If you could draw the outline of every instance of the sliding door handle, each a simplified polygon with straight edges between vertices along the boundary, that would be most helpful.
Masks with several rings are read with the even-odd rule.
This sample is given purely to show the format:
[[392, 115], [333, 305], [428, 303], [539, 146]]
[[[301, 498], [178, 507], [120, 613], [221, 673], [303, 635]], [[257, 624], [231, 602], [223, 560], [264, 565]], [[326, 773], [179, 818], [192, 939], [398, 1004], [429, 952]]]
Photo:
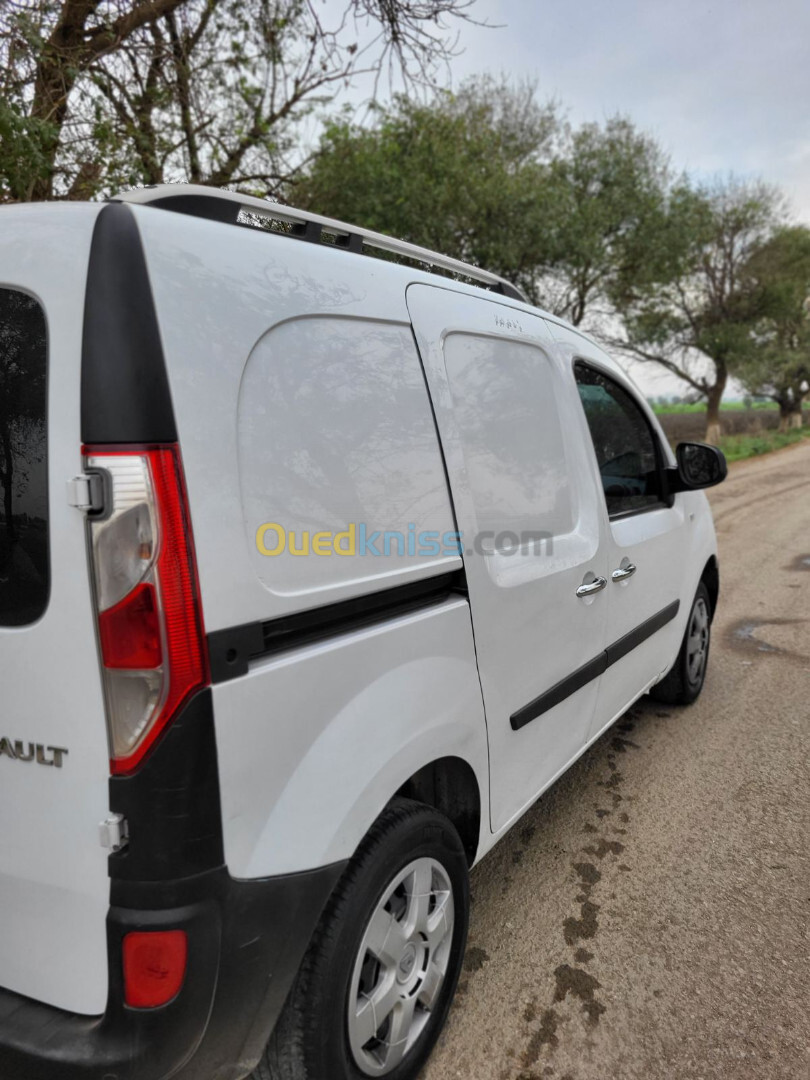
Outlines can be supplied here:
[[603, 590], [607, 584], [606, 578], [602, 577], [598, 577], [593, 581], [579, 586], [576, 591], [577, 598], [583, 598], [591, 596]]
[[631, 577], [635, 573], [637, 568], [634, 564], [627, 562], [626, 564], [621, 566], [613, 571], [611, 576], [613, 582], [621, 582]]

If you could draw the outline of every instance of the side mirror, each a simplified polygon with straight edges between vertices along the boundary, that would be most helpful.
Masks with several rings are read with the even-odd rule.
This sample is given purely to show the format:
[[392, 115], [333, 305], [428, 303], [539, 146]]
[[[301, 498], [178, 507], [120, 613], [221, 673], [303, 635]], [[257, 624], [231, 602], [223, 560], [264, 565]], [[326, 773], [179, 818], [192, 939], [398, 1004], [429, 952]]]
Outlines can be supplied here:
[[684, 442], [677, 445], [676, 454], [678, 466], [670, 484], [670, 491], [696, 490], [716, 485], [726, 479], [728, 468], [724, 454], [717, 447], [702, 443]]

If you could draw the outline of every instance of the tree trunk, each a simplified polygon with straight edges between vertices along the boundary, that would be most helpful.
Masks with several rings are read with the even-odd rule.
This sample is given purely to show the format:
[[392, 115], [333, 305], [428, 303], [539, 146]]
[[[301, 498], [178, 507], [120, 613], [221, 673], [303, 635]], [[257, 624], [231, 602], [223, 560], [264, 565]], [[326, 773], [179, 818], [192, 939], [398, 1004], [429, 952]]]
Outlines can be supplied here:
[[796, 396], [786, 396], [776, 399], [779, 405], [780, 413], [780, 417], [778, 430], [781, 434], [793, 429], [803, 428], [803, 414], [802, 409], [803, 403], [800, 397]]
[[721, 437], [721, 428], [719, 410], [727, 379], [727, 373], [724, 367], [717, 365], [717, 377], [715, 383], [707, 390], [707, 411], [705, 441], [713, 445], [718, 445]]

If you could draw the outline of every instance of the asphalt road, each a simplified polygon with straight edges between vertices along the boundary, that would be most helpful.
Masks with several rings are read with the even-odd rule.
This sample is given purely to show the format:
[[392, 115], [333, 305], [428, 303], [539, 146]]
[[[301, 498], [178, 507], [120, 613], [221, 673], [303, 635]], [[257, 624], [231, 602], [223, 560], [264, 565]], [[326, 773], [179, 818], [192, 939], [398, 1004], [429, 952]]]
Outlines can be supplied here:
[[803, 1080], [810, 1077], [810, 480], [810, 442], [732, 467], [727, 482], [710, 493], [720, 544], [721, 601], [715, 621], [708, 678], [701, 698], [691, 708], [669, 708], [642, 698], [538, 803], [472, 873], [472, 920], [465, 969], [447, 1028], [423, 1074], [424, 1080], [536, 1080], [550, 1076], [562, 1080], [726, 1080]]

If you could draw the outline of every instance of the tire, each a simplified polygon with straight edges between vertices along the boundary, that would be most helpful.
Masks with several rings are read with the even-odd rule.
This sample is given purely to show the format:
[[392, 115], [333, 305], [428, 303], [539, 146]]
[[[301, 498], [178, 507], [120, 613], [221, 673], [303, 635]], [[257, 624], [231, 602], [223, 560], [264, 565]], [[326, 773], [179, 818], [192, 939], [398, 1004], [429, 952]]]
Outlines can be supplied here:
[[[463, 845], [450, 820], [424, 804], [398, 798], [378, 818], [347, 868], [328, 903], [253, 1080], [366, 1080], [370, 1076], [383, 1076], [390, 1080], [414, 1080], [428, 1057], [446, 1019], [459, 976], [466, 941], [469, 915], [468, 867]], [[418, 902], [428, 888], [428, 902]], [[373, 997], [376, 1013], [369, 1006]]]
[[669, 673], [648, 692], [654, 700], [668, 704], [686, 705], [692, 703], [700, 694], [704, 684], [709, 655], [711, 628], [711, 601], [705, 584], [701, 581], [694, 599], [687, 623], [683, 641], [676, 661]]

